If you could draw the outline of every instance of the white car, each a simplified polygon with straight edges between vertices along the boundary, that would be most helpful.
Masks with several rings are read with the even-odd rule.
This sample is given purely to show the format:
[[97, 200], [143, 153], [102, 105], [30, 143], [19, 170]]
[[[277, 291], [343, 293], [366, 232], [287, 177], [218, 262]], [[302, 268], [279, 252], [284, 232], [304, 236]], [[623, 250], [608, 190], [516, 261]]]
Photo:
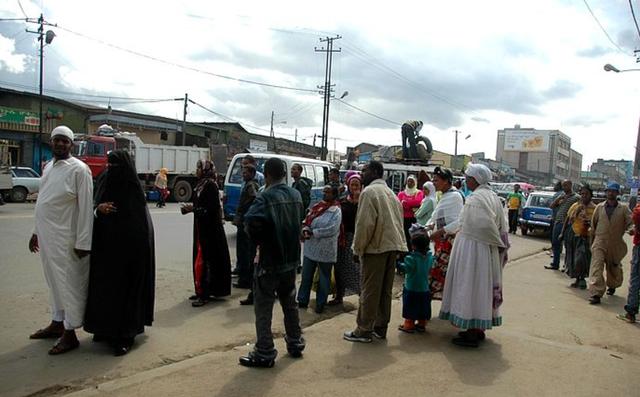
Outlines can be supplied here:
[[27, 167], [11, 167], [13, 187], [9, 195], [9, 197], [12, 202], [24, 202], [30, 194], [36, 193], [39, 191], [40, 183], [40, 175], [32, 169]]

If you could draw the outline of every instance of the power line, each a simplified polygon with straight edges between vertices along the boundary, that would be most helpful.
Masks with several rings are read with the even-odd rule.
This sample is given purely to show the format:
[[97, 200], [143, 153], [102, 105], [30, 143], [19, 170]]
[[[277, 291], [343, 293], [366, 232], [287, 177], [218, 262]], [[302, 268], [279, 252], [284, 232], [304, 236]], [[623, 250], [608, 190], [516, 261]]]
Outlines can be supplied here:
[[633, 19], [635, 26], [639, 37], [640, 39], [640, 28], [637, 21], [632, 3], [632, 2], [633, 1], [629, 0], [629, 4]]
[[373, 117], [386, 122], [395, 125], [393, 126], [398, 126], [402, 124], [398, 122], [390, 120], [386, 118], [382, 117], [351, 104], [343, 100], [338, 98], [334, 98], [334, 99], [347, 106], [354, 109]]
[[589, 12], [592, 16], [607, 38], [619, 51], [628, 55], [630, 55], [624, 50], [616, 43], [614, 41], [610, 36], [604, 27], [600, 22], [592, 10], [587, 1], [588, 0], [583, 0], [583, 1]]
[[316, 90], [268, 83], [261, 82], [224, 75], [203, 70], [193, 67], [177, 63], [146, 54], [104, 41], [63, 27], [57, 27], [65, 31], [83, 38], [97, 42], [109, 47], [140, 57], [168, 65], [187, 70], [220, 78], [233, 81], [261, 86], [265, 87], [281, 89], [304, 92], [311, 92], [315, 94]]
[[20, 0], [17, 0], [17, 2], [22, 13], [25, 17], [26, 18], [28, 18], [28, 16], [25, 11], [22, 5]]
[[350, 53], [369, 65], [373, 66], [384, 72], [387, 72], [406, 84], [416, 89], [425, 93], [435, 99], [445, 103], [455, 108], [462, 110], [475, 111], [471, 107], [447, 98], [442, 95], [431, 90], [424, 85], [405, 76], [370, 55], [365, 51], [354, 45], [355, 44], [345, 44], [345, 49]]
[[[102, 94], [104, 95], [92, 94], [80, 93], [61, 90], [53, 89], [46, 89], [45, 87], [44, 91], [52, 93], [61, 94], [71, 96], [82, 96], [94, 98], [115, 99], [125, 100], [144, 101], [153, 101], [158, 100], [162, 101], [169, 100], [183, 100], [183, 98], [172, 99], [162, 98], [153, 98], [131, 97], [127, 97]], [[32, 89], [32, 87], [28, 85], [4, 81], [0, 81], [0, 84], [7, 86], [10, 86], [23, 89]]]

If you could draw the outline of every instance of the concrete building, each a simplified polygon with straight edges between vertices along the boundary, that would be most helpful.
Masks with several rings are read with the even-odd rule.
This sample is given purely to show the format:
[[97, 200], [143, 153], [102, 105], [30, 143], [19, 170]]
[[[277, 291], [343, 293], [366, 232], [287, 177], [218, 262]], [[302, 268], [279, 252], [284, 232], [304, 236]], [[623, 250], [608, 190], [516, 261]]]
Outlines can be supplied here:
[[571, 148], [571, 138], [559, 130], [538, 130], [531, 128], [521, 128], [519, 124], [512, 128], [506, 128], [498, 131], [496, 154], [496, 160], [507, 164], [516, 169], [518, 173], [530, 179], [532, 183], [549, 185], [557, 181], [566, 179], [579, 180], [582, 166], [582, 155]]
[[[38, 136], [39, 124], [39, 94], [13, 90], [0, 87], [0, 149], [9, 154], [11, 165], [28, 166], [40, 172], [40, 164], [52, 157], [49, 142], [49, 132], [58, 125], [67, 125], [77, 134], [95, 134], [100, 125], [107, 124], [119, 131], [134, 132], [144, 143], [166, 145], [183, 145], [183, 121], [165, 117], [92, 106], [43, 95], [43, 109], [45, 118], [42, 136]], [[249, 132], [238, 122], [187, 122], [184, 134], [184, 144], [188, 146], [209, 147], [213, 145], [225, 145], [229, 158], [236, 154], [250, 149], [252, 141], [258, 149], [276, 153], [315, 158], [319, 155], [319, 149], [313, 146], [281, 138], [274, 138]]]
[[592, 189], [597, 190], [601, 190], [605, 189], [608, 180], [607, 175], [601, 172], [597, 171], [590, 170], [592, 171], [581, 171], [581, 176], [580, 180], [582, 184], [589, 184]]
[[[633, 161], [620, 159], [621, 160], [615, 160], [611, 159], [607, 160], [603, 159], [597, 159], [596, 163], [593, 163], [591, 167], [595, 165], [599, 166], [604, 165], [614, 167], [617, 169], [616, 174], [620, 174], [624, 175], [621, 180], [616, 179], [616, 181], [620, 183], [624, 183], [629, 180], [633, 178]], [[616, 175], [619, 179], [621, 177]]]
[[626, 171], [615, 164], [613, 165], [606, 162], [599, 158], [598, 161], [594, 163], [590, 166], [590, 171], [595, 172], [601, 173], [605, 176], [607, 181], [614, 181], [624, 185], [627, 183]]

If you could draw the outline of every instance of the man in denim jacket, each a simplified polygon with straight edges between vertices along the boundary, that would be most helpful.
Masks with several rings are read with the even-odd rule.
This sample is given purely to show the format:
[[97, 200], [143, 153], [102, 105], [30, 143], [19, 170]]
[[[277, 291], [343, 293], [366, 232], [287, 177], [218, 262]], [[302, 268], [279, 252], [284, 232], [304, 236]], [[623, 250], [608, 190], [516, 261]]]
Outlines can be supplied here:
[[254, 275], [254, 309], [256, 320], [257, 341], [253, 351], [246, 356], [240, 357], [240, 364], [249, 367], [273, 367], [277, 355], [271, 330], [272, 310], [277, 296], [283, 311], [286, 334], [285, 338], [288, 352], [293, 358], [301, 357], [306, 344], [302, 338], [296, 299], [296, 269], [300, 263], [300, 246], [299, 242], [303, 206], [300, 192], [285, 184], [286, 164], [278, 158], [272, 158], [266, 161], [264, 167], [266, 186], [254, 201], [244, 218], [245, 229], [251, 239], [259, 248], [259, 258]]

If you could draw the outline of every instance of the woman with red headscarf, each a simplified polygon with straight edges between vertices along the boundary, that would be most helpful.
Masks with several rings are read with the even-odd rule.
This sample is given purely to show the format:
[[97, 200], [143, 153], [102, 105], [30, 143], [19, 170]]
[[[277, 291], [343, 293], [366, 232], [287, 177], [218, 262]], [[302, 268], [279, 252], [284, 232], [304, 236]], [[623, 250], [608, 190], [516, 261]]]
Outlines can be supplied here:
[[181, 209], [182, 214], [193, 212], [194, 216], [193, 241], [193, 270], [195, 290], [195, 295], [191, 297], [193, 307], [200, 307], [208, 303], [211, 297], [221, 297], [230, 295], [231, 289], [231, 270], [230, 257], [225, 233], [221, 216], [220, 195], [216, 180], [215, 168], [210, 160], [202, 161], [198, 160], [196, 173], [199, 179], [194, 192], [193, 204], [184, 205]]

